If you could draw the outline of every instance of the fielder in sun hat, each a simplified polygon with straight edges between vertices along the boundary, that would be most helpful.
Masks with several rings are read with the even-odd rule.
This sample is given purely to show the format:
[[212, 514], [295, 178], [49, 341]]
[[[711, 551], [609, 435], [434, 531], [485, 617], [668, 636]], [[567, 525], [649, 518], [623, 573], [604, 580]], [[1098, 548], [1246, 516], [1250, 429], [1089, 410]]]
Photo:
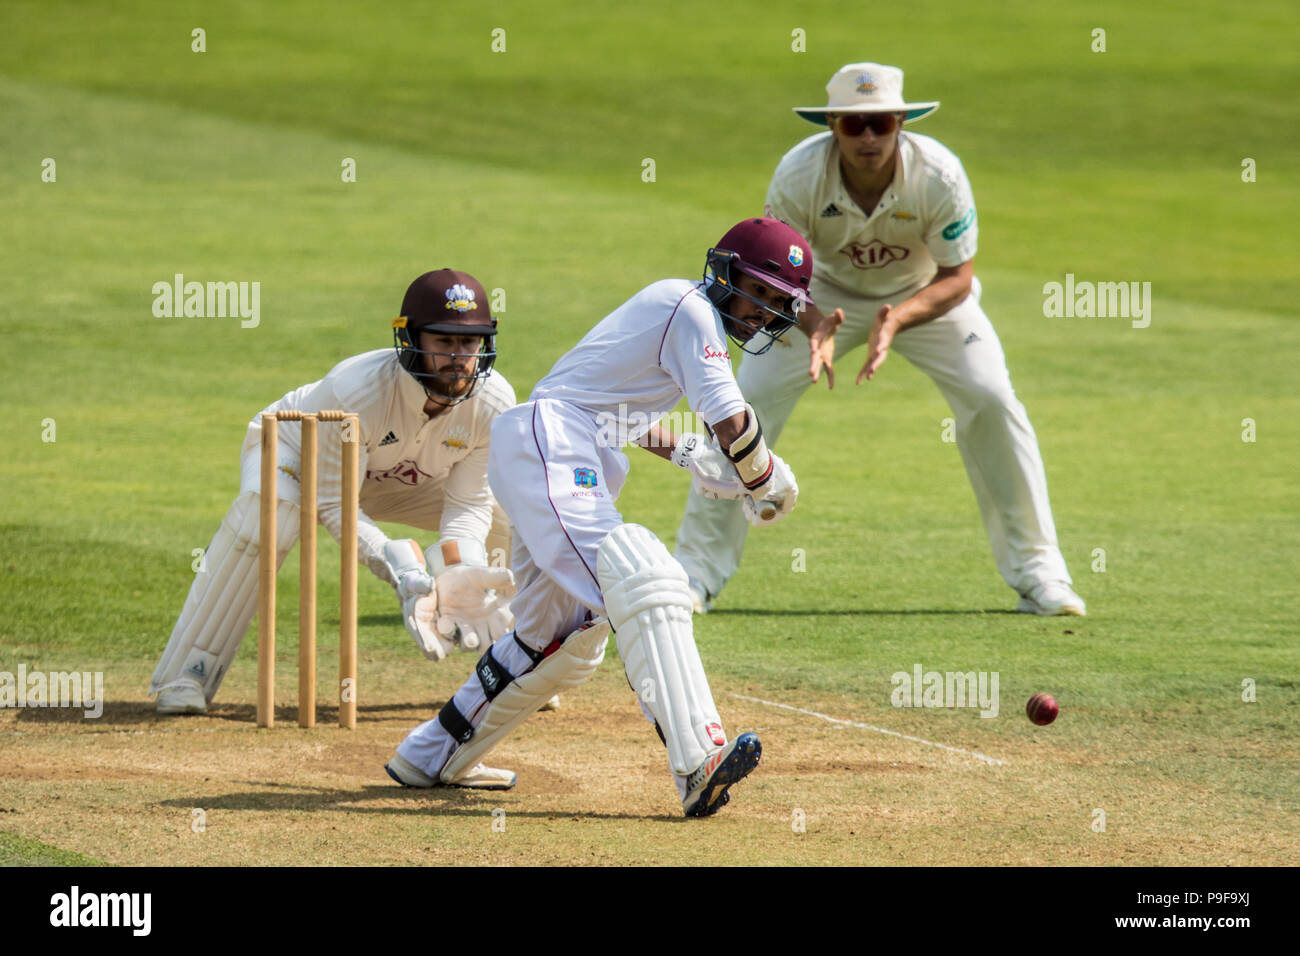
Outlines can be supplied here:
[[876, 112], [905, 113], [904, 123], [917, 120], [937, 110], [938, 101], [908, 103], [903, 100], [903, 71], [896, 67], [873, 63], [856, 63], [844, 66], [834, 74], [826, 86], [829, 101], [825, 106], [792, 108], [802, 118], [819, 125], [827, 125], [827, 114], [872, 113]]

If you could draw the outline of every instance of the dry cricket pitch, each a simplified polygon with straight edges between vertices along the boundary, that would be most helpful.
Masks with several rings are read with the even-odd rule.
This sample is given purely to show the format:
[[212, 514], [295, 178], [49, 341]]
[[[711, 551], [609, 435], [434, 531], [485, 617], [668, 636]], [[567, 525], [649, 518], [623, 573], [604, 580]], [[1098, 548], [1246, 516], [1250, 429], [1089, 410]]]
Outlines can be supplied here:
[[[364, 660], [359, 727], [340, 731], [326, 705], [316, 729], [259, 730], [254, 726], [255, 664], [240, 658], [210, 715], [159, 719], [148, 698], [108, 703], [98, 721], [67, 710], [0, 710], [0, 738], [6, 772], [0, 784], [0, 829], [117, 865], [539, 865], [778, 864], [817, 865], [1267, 864], [1288, 862], [1296, 834], [1276, 825], [1263, 830], [1240, 800], [1215, 808], [1221, 796], [1135, 768], [1096, 749], [1082, 754], [1049, 729], [1009, 741], [949, 740], [1006, 762], [998, 766], [958, 753], [745, 699], [761, 698], [924, 736], [901, 712], [869, 713], [853, 698], [792, 701], [793, 692], [715, 683], [715, 693], [730, 734], [752, 729], [763, 739], [763, 761], [715, 818], [685, 820], [658, 740], [639, 712], [612, 654], [590, 683], [563, 696], [560, 711], [534, 715], [487, 762], [517, 771], [520, 783], [510, 792], [400, 789], [382, 768], [407, 730], [431, 716], [473, 665], [467, 656], [431, 669]], [[148, 672], [112, 677], [143, 688]], [[1096, 807], [1107, 807], [1107, 830], [1094, 829]], [[278, 718], [292, 724], [295, 710], [284, 704]]]

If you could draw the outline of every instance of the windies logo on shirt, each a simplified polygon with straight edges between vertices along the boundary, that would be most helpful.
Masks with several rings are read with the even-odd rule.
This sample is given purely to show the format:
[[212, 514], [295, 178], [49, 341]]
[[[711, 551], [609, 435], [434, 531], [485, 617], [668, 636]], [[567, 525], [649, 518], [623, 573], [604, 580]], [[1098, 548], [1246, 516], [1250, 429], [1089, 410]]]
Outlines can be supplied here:
[[574, 482], [576, 486], [586, 488], [595, 488], [597, 485], [597, 472], [593, 469], [584, 467], [574, 468]]
[[729, 351], [719, 350], [707, 344], [704, 349], [703, 357], [706, 359], [718, 359], [729, 360]]
[[877, 238], [864, 245], [854, 242], [839, 251], [848, 256], [855, 267], [863, 270], [883, 267], [897, 261], [901, 261], [907, 258], [910, 251], [905, 247], [887, 245]]

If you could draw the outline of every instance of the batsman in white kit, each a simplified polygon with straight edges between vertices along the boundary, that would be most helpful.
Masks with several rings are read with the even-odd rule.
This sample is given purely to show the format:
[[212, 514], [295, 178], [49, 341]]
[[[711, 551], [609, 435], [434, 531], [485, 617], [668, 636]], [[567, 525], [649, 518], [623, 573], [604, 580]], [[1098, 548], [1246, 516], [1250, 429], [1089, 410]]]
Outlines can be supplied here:
[[[806, 236], [817, 256], [810, 312], [833, 308], [844, 320], [834, 340], [847, 350], [866, 343], [868, 356], [857, 381], [872, 378], [892, 348], [933, 379], [954, 412], [956, 442], [976, 498], [999, 573], [1020, 596], [1017, 611], [1043, 615], [1086, 614], [1085, 602], [1075, 593], [1058, 543], [1037, 439], [1025, 409], [1014, 392], [999, 338], [980, 304], [980, 284], [973, 271], [978, 229], [971, 187], [959, 158], [933, 138], [903, 131], [901, 126], [937, 110], [938, 102], [904, 103], [902, 69], [874, 63], [857, 63], [840, 68], [827, 85], [828, 104], [794, 109], [802, 118], [829, 128], [799, 143], [782, 158], [769, 185], [765, 214], [787, 222]], [[748, 525], [733, 503], [690, 494], [678, 536], [676, 555], [690, 574], [696, 609], [704, 613], [739, 566]], [[737, 378], [774, 445], [799, 399], [812, 382], [797, 332], [781, 348], [745, 360]]]
[[[733, 378], [726, 336], [748, 351], [764, 351], [800, 319], [812, 273], [812, 253], [796, 230], [770, 219], [748, 219], [732, 228], [708, 255], [704, 281], [663, 280], [648, 286], [598, 323], [536, 386], [527, 402], [501, 415], [493, 425], [489, 472], [491, 487], [512, 522], [515, 630], [483, 653], [475, 672], [437, 715], [408, 734], [386, 769], [398, 782], [417, 787], [452, 782], [560, 689], [582, 684], [600, 665], [611, 628], [631, 686], [667, 748], [668, 762], [687, 817], [709, 816], [729, 801], [728, 789], [758, 766], [762, 745], [752, 732], [727, 741], [693, 637], [688, 576], [655, 535], [642, 526], [625, 523], [615, 505], [630, 466], [621, 446], [633, 441], [690, 472], [694, 485], [712, 495], [737, 499], [753, 524], [771, 524], [792, 511], [798, 492], [791, 470], [767, 448], [760, 425]], [[656, 424], [683, 396], [713, 434], [675, 435]]]
[[[497, 323], [482, 285], [468, 273], [444, 269], [420, 275], [408, 288], [393, 328], [395, 347], [366, 352], [343, 361], [320, 380], [292, 391], [262, 411], [342, 409], [359, 415], [360, 486], [357, 541], [358, 559], [396, 590], [406, 627], [425, 657], [438, 661], [455, 649], [479, 652], [514, 624], [506, 602], [515, 589], [509, 569], [489, 565], [492, 551], [509, 552], [509, 526], [493, 499], [487, 480], [488, 448], [493, 420], [516, 402], [512, 387], [495, 368]], [[249, 424], [242, 449], [240, 492], [208, 548], [150, 686], [161, 714], [205, 713], [234, 657], [257, 608], [261, 412]], [[289, 421], [280, 425], [278, 455], [277, 568], [298, 537], [301, 424]], [[341, 530], [341, 453], [338, 441], [319, 441], [318, 517], [337, 541]], [[426, 554], [413, 539], [392, 540], [374, 523], [381, 519], [439, 532]], [[498, 789], [513, 785], [515, 775], [484, 768], [467, 768], [458, 785]]]

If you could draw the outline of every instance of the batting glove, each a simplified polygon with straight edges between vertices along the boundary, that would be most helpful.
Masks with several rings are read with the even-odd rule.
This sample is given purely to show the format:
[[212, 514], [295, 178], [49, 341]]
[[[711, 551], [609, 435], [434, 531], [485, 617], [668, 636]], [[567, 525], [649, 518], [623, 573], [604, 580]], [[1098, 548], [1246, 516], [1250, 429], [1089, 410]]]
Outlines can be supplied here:
[[742, 508], [749, 523], [755, 527], [771, 525], [781, 520], [793, 510], [798, 496], [798, 487], [792, 471], [781, 458], [772, 453], [773, 469], [771, 479], [766, 483], [764, 494], [759, 499], [747, 494], [742, 500]]
[[715, 499], [739, 500], [746, 495], [746, 491], [729, 459], [702, 434], [689, 433], [681, 436], [671, 456], [672, 463], [688, 471], [692, 477], [692, 490], [706, 498]]

